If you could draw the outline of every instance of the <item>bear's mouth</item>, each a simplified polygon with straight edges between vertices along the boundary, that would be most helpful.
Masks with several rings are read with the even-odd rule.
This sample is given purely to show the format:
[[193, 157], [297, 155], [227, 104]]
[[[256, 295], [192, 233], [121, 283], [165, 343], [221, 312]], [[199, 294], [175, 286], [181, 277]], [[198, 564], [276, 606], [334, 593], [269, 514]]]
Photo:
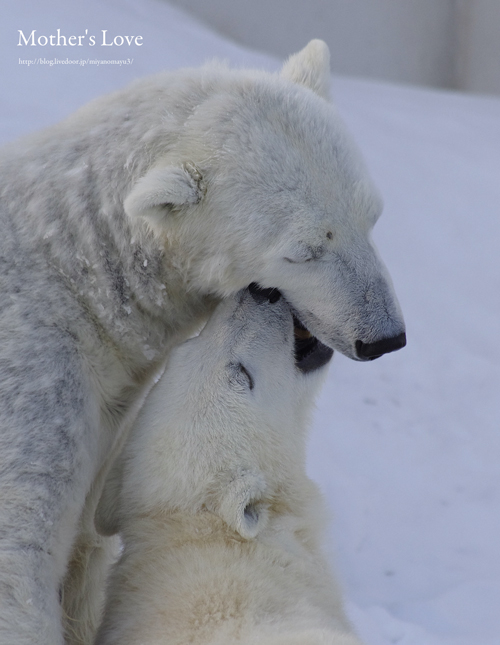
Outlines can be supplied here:
[[[330, 361], [333, 354], [333, 350], [319, 341], [316, 337], [314, 337], [298, 318], [292, 313], [294, 326], [294, 355], [296, 367], [303, 373], [308, 373], [316, 370], [322, 367]], [[251, 283], [248, 288], [250, 293], [256, 302], [261, 303], [267, 302], [273, 304], [279, 301], [282, 296], [281, 292], [275, 288], [262, 288], [258, 283]]]
[[293, 318], [294, 326], [294, 349], [295, 363], [298, 369], [303, 373], [308, 373], [316, 370], [322, 367], [330, 361], [333, 355], [333, 350], [322, 343], [314, 336], [308, 330], [294, 314]]

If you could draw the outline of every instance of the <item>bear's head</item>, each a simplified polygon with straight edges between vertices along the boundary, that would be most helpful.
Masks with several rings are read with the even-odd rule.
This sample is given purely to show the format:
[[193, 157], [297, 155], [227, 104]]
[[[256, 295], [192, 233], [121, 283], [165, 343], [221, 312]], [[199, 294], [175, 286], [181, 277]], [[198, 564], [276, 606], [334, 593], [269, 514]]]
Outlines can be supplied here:
[[370, 360], [404, 346], [406, 342], [403, 318], [387, 272], [371, 240], [371, 230], [383, 210], [381, 200], [368, 175], [360, 155], [328, 97], [329, 79], [329, 53], [326, 44], [316, 40], [286, 62], [280, 74], [226, 69], [220, 66], [204, 68], [187, 81], [182, 100], [191, 102], [188, 115], [176, 139], [133, 186], [124, 203], [126, 213], [134, 220], [146, 220], [171, 254], [179, 248], [178, 264], [183, 266], [191, 289], [225, 298], [251, 283], [280, 290], [301, 323], [325, 344], [356, 360]]
[[109, 477], [96, 516], [96, 525], [101, 533], [108, 534], [121, 530], [128, 519], [160, 510], [169, 513], [181, 512], [195, 515], [205, 510], [216, 514], [245, 540], [255, 537], [267, 523], [269, 514], [303, 504], [309, 490], [304, 470], [305, 436], [309, 413], [333, 352], [314, 338], [305, 338], [302, 326], [296, 326], [289, 306], [277, 291], [260, 290], [253, 285], [220, 303], [201, 333], [173, 350], [163, 375], [150, 393], [139, 415], [124, 451]]

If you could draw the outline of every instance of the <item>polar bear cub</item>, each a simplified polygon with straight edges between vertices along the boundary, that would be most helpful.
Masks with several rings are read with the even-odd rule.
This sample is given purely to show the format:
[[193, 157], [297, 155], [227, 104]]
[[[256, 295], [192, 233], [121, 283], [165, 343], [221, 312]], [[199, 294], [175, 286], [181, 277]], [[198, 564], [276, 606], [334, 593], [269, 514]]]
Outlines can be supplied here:
[[125, 548], [112, 573], [104, 617], [96, 641], [97, 645], [233, 645], [359, 645], [343, 612], [340, 595], [319, 547], [324, 512], [318, 490], [305, 474], [305, 432], [313, 399], [324, 376], [332, 351], [304, 331], [277, 290], [260, 290], [252, 286], [220, 304], [202, 333], [173, 351], [164, 374], [151, 392], [135, 424], [122, 456], [111, 472], [96, 514], [96, 528], [105, 535], [120, 531]]

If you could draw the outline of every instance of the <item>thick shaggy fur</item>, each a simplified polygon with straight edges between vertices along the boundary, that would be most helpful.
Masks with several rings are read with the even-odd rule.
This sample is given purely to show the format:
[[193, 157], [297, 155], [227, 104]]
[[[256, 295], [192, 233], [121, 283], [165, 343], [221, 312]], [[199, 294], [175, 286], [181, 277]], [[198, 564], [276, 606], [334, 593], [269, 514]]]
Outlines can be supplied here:
[[319, 547], [325, 513], [318, 491], [305, 474], [305, 427], [312, 402], [326, 367], [304, 375], [295, 365], [292, 315], [285, 301], [256, 303], [247, 290], [221, 304], [200, 336], [173, 351], [164, 375], [148, 397], [122, 455], [110, 475], [96, 518], [99, 529], [106, 533], [120, 530], [124, 543], [124, 551], [112, 574], [104, 619], [96, 645], [225, 645], [242, 644], [359, 645], [344, 615], [340, 595]]
[[280, 289], [306, 325], [327, 344], [354, 358], [357, 339], [369, 344], [403, 332], [401, 314], [384, 269], [370, 241], [370, 230], [380, 212], [380, 201], [333, 106], [326, 99], [329, 73], [327, 46], [315, 41], [285, 64], [281, 75], [230, 69], [217, 65], [155, 76], [89, 104], [59, 125], [6, 147], [0, 155], [0, 427], [0, 642], [4, 645], [62, 645], [61, 617], [67, 617], [69, 643], [89, 643], [100, 606], [89, 607], [100, 595], [84, 592], [94, 585], [81, 578], [96, 565], [96, 581], [103, 557], [101, 542], [87, 523], [100, 492], [100, 484], [124, 437], [124, 429], [170, 350], [198, 329], [220, 300], [253, 282]]

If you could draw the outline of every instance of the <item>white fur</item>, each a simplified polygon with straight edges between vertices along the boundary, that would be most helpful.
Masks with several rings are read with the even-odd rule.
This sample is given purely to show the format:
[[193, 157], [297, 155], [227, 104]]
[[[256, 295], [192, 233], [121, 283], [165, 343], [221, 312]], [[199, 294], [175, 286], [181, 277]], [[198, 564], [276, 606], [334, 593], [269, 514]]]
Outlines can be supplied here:
[[106, 534], [120, 529], [124, 544], [123, 553], [112, 573], [104, 619], [96, 641], [97, 645], [219, 645], [242, 644], [359, 645], [343, 613], [340, 595], [319, 547], [325, 513], [319, 493], [305, 473], [305, 428], [312, 401], [324, 375], [325, 367], [304, 375], [295, 365], [292, 315], [285, 301], [256, 303], [247, 290], [221, 304], [200, 336], [173, 350], [164, 375], [151, 392], [137, 420], [124, 451], [110, 475], [96, 516], [97, 526]]
[[99, 608], [99, 594], [87, 591], [99, 578], [108, 548], [87, 524], [100, 492], [100, 483], [123, 441], [126, 425], [171, 349], [198, 329], [219, 301], [253, 282], [280, 289], [304, 323], [327, 344], [354, 358], [356, 340], [370, 343], [402, 333], [403, 323], [390, 282], [370, 240], [370, 230], [381, 209], [380, 200], [333, 106], [325, 98], [329, 79], [326, 46], [315, 41], [285, 64], [282, 74], [230, 69], [214, 63], [201, 69], [159, 74], [91, 103], [60, 124], [6, 147], [0, 155], [0, 286], [0, 451], [2, 468], [0, 478], [0, 642], [4, 645], [62, 645], [61, 619], [64, 614], [68, 643], [90, 642]]

